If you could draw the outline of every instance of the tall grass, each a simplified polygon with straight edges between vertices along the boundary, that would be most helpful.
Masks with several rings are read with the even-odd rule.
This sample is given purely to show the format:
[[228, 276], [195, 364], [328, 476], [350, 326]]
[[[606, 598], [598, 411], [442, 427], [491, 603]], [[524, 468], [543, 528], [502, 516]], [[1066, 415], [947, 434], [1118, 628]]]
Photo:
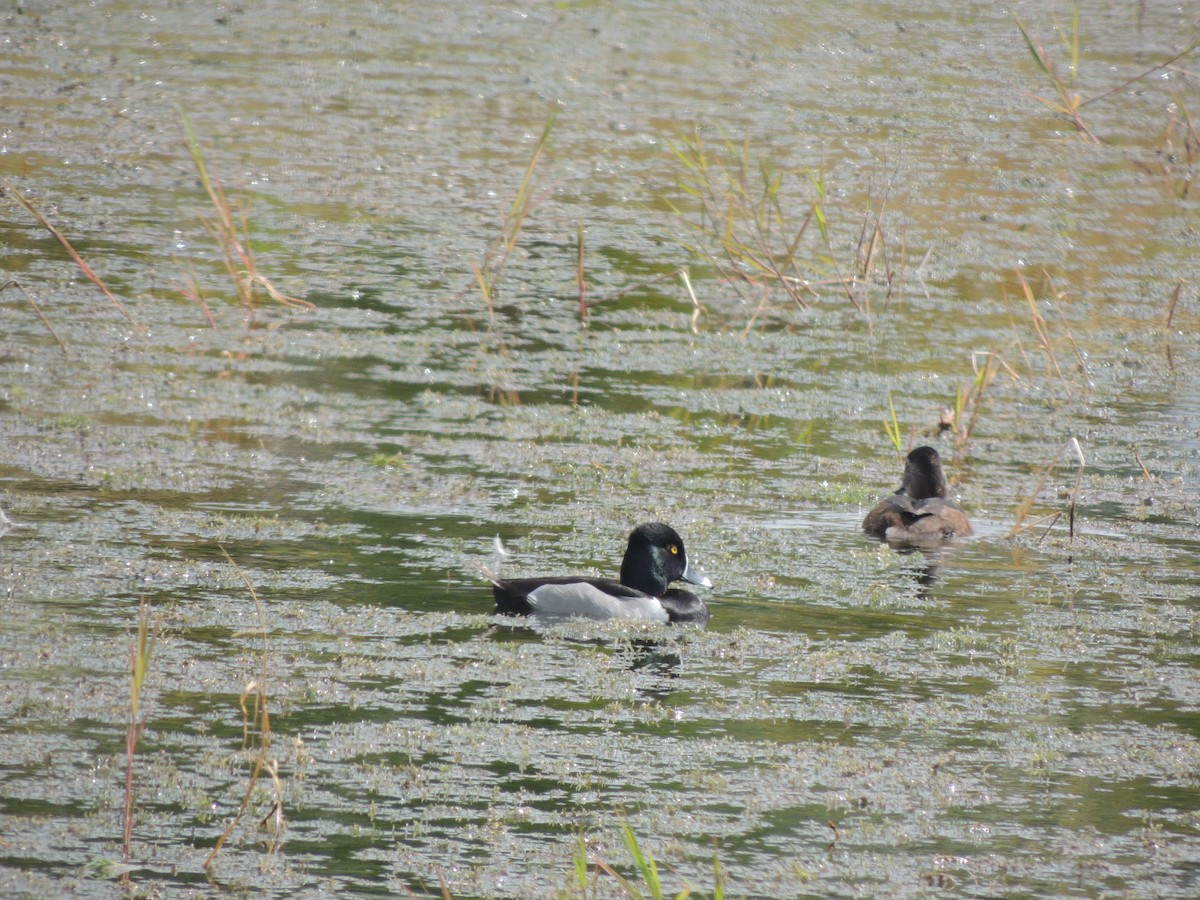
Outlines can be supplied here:
[[[1046, 528], [1038, 542], [1044, 539], [1049, 530], [1066, 515], [1068, 520], [1068, 532], [1070, 539], [1074, 539], [1076, 513], [1086, 462], [1082, 447], [1076, 437], [1072, 436], [1057, 452], [1051, 462], [1042, 468], [1033, 489], [1024, 497], [1016, 512], [1014, 523], [1007, 536], [1011, 539], [1025, 531], [1045, 524]], [[1059, 490], [1059, 497], [1067, 501], [1066, 510], [1057, 510], [1032, 521], [1028, 520], [1047, 481], [1057, 472], [1064, 453], [1070, 449], [1078, 462], [1073, 486], [1069, 491]]]
[[261, 601], [250, 580], [225, 549], [221, 547], [225, 559], [236, 571], [246, 586], [255, 605], [259, 623], [262, 651], [259, 676], [247, 682], [240, 697], [239, 703], [243, 721], [243, 749], [248, 749], [255, 740], [257, 744], [252, 769], [238, 810], [216, 842], [203, 863], [205, 869], [210, 870], [215, 858], [248, 810], [255, 790], [264, 774], [269, 776], [274, 803], [266, 816], [258, 826], [269, 833], [268, 854], [278, 850], [286, 825], [283, 800], [283, 788], [278, 769], [278, 761], [270, 756], [272, 733], [268, 708], [269, 655], [268, 651], [266, 619]]
[[[556, 120], [557, 110], [552, 108], [532, 153], [512, 202], [502, 218], [500, 233], [487, 247], [480, 262], [472, 267], [476, 281], [488, 312], [489, 324], [494, 325], [496, 294], [509, 260], [518, 243], [525, 222], [537, 204], [534, 193], [535, 187], [535, 172]], [[581, 226], [579, 234], [579, 282], [582, 293], [583, 239]], [[581, 317], [586, 313], [586, 299], [581, 295]]]
[[1157, 71], [1171, 66], [1200, 47], [1200, 39], [1194, 40], [1172, 57], [1151, 67], [1092, 97], [1084, 99], [1077, 90], [1081, 64], [1081, 4], [1076, 0], [1072, 8], [1071, 24], [1065, 42], [1069, 59], [1065, 76], [1054, 58], [1037, 37], [1014, 13], [1013, 19], [1035, 64], [1054, 90], [1054, 97], [1050, 99], [1034, 94], [1034, 99], [1072, 123], [1078, 132], [1094, 144], [1103, 142], [1082, 118], [1081, 110], [1086, 106], [1108, 98]]
[[[806, 309], [818, 298], [817, 287], [835, 284], [846, 288], [849, 279], [819, 277], [836, 268], [832, 260], [825, 209], [826, 188], [822, 172], [807, 172], [807, 195], [796, 201], [790, 192], [789, 174], [768, 155], [756, 153], [746, 138], [739, 144], [727, 137], [716, 151], [707, 148], [697, 127], [669, 144], [679, 167], [675, 183], [682, 196], [679, 203], [667, 201], [690, 235], [683, 245], [692, 256], [713, 267], [724, 280], [749, 290], [754, 308], [747, 330], [771, 307], [773, 295], [780, 291], [793, 305]], [[809, 248], [809, 230], [815, 227], [820, 246]], [[859, 305], [847, 289], [852, 303]]]
[[153, 641], [150, 635], [150, 611], [144, 596], [139, 603], [138, 626], [136, 641], [130, 649], [131, 680], [129, 714], [126, 733], [126, 775], [124, 799], [122, 858], [127, 861], [130, 856], [134, 814], [134, 761], [138, 744], [147, 724], [147, 714], [143, 711], [142, 696], [153, 650]]
[[[186, 113], [181, 114], [187, 146], [202, 185], [209, 197], [215, 213], [215, 219], [202, 219], [204, 225], [219, 246], [225, 268], [231, 280], [242, 308], [248, 315], [257, 305], [256, 288], [260, 288], [271, 298], [286, 307], [309, 310], [315, 309], [315, 304], [283, 293], [259, 270], [252, 251], [248, 216], [245, 208], [230, 201], [220, 183], [209, 174], [198, 138]], [[194, 276], [183, 292], [189, 299], [200, 300], [210, 322], [214, 320], [202, 300]]]
[[[57, 228], [14, 186], [8, 180], [3, 180], [0, 184], [53, 236], [88, 279], [95, 284], [124, 318], [132, 325], [138, 325], [124, 305], [108, 287], [96, 272], [87, 264], [64, 234]], [[49, 325], [44, 316], [34, 304], [44, 324]], [[65, 349], [65, 345], [59, 340], [60, 345]]]

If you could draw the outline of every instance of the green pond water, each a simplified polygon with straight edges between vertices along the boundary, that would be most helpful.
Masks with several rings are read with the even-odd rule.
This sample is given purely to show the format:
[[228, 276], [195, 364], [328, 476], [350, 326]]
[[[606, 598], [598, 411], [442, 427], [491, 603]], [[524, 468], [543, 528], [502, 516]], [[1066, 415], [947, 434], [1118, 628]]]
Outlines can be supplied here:
[[[1200, 893], [1200, 455], [1200, 237], [1197, 51], [1154, 70], [1200, 38], [1195, 9], [1172, 4], [1088, 3], [1079, 12], [1079, 65], [1071, 69], [1073, 7], [1066, 3], [540, 4], [533, 5], [263, 3], [240, 5], [22, 2], [1, 10], [0, 245], [7, 287], [0, 298], [0, 891], [5, 896], [355, 895], [489, 897], [581, 896], [572, 858], [584, 841], [590, 896], [625, 896], [611, 869], [648, 892], [621, 835], [626, 823], [672, 892], [773, 897], [1193, 897]], [[630, 528], [653, 519], [673, 523], [712, 582], [707, 629], [588, 622], [539, 627], [494, 617], [485, 568], [498, 534], [512, 552], [503, 574], [616, 574]], [[864, 511], [898, 485], [904, 461], [885, 431], [892, 404], [902, 444], [934, 444], [978, 533], [930, 554], [899, 552], [860, 533]], [[187, 113], [211, 174], [246, 221], [259, 272], [315, 310], [288, 309], [265, 295], [244, 310], [209, 229], [216, 217], [183, 134]], [[797, 298], [721, 254], [683, 158], [699, 137], [720, 202], [709, 207], [753, 243], [770, 227], [793, 238]], [[131, 654], [143, 599], [155, 639], [141, 699], [128, 877], [96, 864], [122, 858]], [[260, 738], [245, 739], [241, 698], [251, 684], [267, 695], [277, 787], [265, 773], [209, 870], [203, 864], [244, 801]], [[502, 271], [485, 268], [552, 110], [519, 235]], [[765, 174], [782, 176], [776, 213], [760, 225], [724, 192], [743, 158], [752, 209]], [[1096, 143], [1045, 104], [1062, 102], [1023, 39], [1017, 19], [1054, 62]], [[125, 319], [14, 194], [18, 191], [61, 231], [129, 311]], [[279, 795], [286, 825], [277, 843], [260, 827]], [[965, 397], [959, 431], [937, 425]], [[475, 268], [496, 276], [489, 310]], [[588, 315], [580, 317], [580, 234]]]

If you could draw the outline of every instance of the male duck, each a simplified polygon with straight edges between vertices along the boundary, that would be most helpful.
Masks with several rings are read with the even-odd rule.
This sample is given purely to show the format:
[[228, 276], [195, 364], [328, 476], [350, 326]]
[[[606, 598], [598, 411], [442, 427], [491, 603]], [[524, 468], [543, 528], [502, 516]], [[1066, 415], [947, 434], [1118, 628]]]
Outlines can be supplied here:
[[866, 533], [893, 543], [925, 543], [955, 536], [966, 536], [974, 532], [965, 512], [948, 496], [948, 490], [939, 455], [934, 448], [922, 445], [909, 453], [900, 488], [873, 508], [864, 519], [862, 528]]
[[694, 594], [684, 589], [668, 589], [669, 584], [680, 579], [704, 587], [711, 587], [710, 579], [689, 566], [682, 539], [674, 529], [663, 523], [640, 524], [630, 535], [620, 572], [620, 580], [578, 577], [493, 579], [497, 611], [506, 615], [534, 615], [550, 617], [624, 618], [654, 621], [704, 624], [711, 615], [704, 602]]

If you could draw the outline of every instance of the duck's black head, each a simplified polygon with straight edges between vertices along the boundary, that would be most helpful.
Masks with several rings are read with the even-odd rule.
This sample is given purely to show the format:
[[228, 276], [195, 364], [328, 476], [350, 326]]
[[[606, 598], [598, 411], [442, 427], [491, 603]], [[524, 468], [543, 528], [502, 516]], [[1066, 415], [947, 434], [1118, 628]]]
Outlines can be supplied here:
[[949, 494], [939, 455], [933, 447], [923, 446], [915, 449], [908, 455], [902, 481], [902, 491], [915, 501], [934, 497], [945, 499]]
[[683, 541], [674, 529], [664, 523], [648, 523], [640, 525], [631, 533], [620, 571], [620, 583], [653, 596], [661, 596], [669, 584], [680, 579], [702, 586], [711, 586], [709, 579], [689, 566]]

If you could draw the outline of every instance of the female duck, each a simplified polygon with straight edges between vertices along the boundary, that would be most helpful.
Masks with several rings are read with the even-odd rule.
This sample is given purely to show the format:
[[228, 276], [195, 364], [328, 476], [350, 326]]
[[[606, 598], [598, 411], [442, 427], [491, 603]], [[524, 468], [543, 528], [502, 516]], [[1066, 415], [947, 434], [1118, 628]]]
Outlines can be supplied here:
[[497, 612], [508, 615], [533, 615], [549, 617], [626, 618], [660, 622], [705, 623], [711, 616], [704, 602], [697, 596], [684, 589], [667, 589], [670, 583], [680, 580], [711, 588], [710, 580], [689, 566], [682, 539], [674, 529], [662, 523], [641, 524], [631, 533], [620, 571], [620, 580], [578, 577], [510, 579], [493, 579]]
[[940, 539], [973, 534], [973, 529], [963, 510], [948, 497], [948, 490], [939, 455], [933, 447], [923, 446], [912, 450], [907, 458], [901, 488], [874, 507], [865, 517], [862, 528], [866, 533], [893, 543], [926, 543]]

